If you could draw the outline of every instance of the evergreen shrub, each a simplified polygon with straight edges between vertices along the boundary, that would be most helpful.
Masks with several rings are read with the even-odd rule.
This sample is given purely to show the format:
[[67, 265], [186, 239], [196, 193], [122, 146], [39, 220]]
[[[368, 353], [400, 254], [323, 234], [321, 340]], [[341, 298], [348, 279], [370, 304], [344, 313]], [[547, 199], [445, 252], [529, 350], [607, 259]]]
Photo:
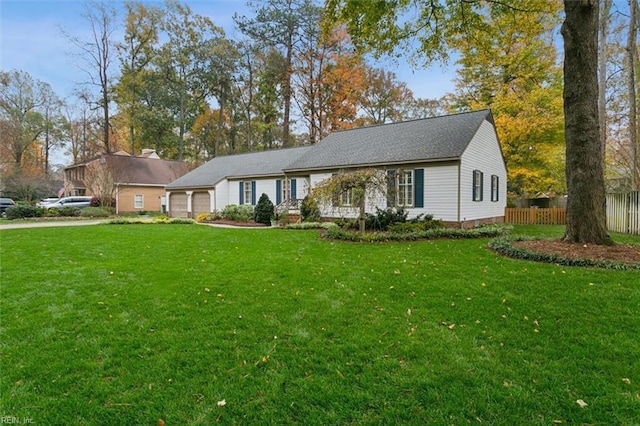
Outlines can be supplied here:
[[271, 220], [274, 215], [274, 205], [271, 201], [266, 193], [263, 193], [260, 198], [255, 208], [254, 215], [254, 222], [269, 225]]

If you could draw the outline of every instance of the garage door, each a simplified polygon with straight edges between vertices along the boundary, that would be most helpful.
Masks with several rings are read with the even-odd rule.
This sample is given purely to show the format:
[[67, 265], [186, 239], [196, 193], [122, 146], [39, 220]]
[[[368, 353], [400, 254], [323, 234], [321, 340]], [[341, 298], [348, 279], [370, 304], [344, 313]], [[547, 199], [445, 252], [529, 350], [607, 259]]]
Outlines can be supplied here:
[[169, 207], [169, 212], [171, 217], [187, 218], [187, 197], [186, 193], [171, 193], [169, 199], [170, 206]]
[[192, 195], [192, 199], [193, 217], [196, 218], [199, 214], [204, 213], [210, 213], [210, 196], [208, 192], [194, 192]]

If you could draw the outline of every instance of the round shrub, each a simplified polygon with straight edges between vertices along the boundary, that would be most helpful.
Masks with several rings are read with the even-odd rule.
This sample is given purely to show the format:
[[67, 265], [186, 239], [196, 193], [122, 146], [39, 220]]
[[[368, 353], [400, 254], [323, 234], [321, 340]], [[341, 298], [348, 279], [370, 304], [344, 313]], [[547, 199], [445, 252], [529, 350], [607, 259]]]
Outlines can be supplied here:
[[254, 215], [254, 219], [256, 223], [261, 223], [267, 225], [269, 225], [272, 217], [274, 217], [274, 205], [269, 198], [267, 194], [263, 193], [260, 198], [255, 208]]
[[198, 215], [195, 220], [199, 223], [204, 222], [210, 220], [210, 214], [206, 213], [202, 213]]

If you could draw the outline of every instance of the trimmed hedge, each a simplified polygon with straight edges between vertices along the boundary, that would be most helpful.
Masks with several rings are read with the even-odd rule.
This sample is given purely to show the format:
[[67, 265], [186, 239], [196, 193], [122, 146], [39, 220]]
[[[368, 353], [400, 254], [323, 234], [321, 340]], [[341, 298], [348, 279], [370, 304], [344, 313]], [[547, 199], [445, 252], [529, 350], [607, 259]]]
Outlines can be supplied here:
[[511, 227], [502, 225], [491, 225], [470, 229], [446, 228], [440, 228], [402, 232], [385, 232], [363, 233], [350, 232], [339, 227], [334, 227], [328, 228], [324, 236], [326, 238], [358, 242], [375, 242], [398, 241], [410, 241], [426, 239], [457, 239], [480, 238], [493, 238], [507, 234], [511, 229]]
[[119, 225], [142, 224], [188, 224], [186, 225], [197, 224], [193, 219], [179, 218], [168, 218], [165, 216], [159, 216], [151, 220], [139, 218], [120, 218], [109, 220], [107, 224]]
[[105, 218], [111, 216], [111, 213], [103, 208], [99, 207], [85, 207], [80, 210], [80, 215], [84, 217], [94, 217]]
[[327, 229], [337, 227], [336, 223], [330, 222], [302, 222], [300, 223], [295, 223], [289, 224], [284, 227], [287, 229]]
[[488, 246], [493, 250], [505, 256], [516, 259], [555, 264], [566, 266], [591, 267], [619, 270], [640, 270], [640, 263], [636, 264], [627, 264], [609, 261], [602, 261], [587, 259], [575, 259], [567, 258], [551, 253], [544, 253], [529, 251], [524, 248], [513, 245], [513, 242], [520, 241], [526, 241], [537, 240], [534, 238], [529, 238], [519, 237], [515, 238], [507, 237], [497, 238], [490, 242]]
[[5, 212], [7, 219], [11, 220], [25, 218], [29, 218], [40, 217], [44, 214], [44, 209], [36, 206], [26, 205], [20, 205], [20, 204], [13, 207], [8, 208]]
[[253, 206], [249, 205], [238, 205], [230, 204], [225, 207], [221, 213], [222, 217], [228, 220], [242, 222], [248, 222], [253, 219], [254, 215], [254, 210]]

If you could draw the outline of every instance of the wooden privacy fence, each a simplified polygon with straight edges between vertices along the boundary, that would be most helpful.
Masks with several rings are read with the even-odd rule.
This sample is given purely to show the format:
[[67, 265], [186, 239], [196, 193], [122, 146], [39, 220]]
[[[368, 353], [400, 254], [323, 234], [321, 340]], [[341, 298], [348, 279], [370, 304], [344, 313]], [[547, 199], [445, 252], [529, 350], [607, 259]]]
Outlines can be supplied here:
[[564, 225], [566, 222], [566, 208], [559, 208], [555, 207], [551, 208], [542, 208], [533, 207], [529, 208], [505, 208], [505, 222], [511, 224], [534, 224], [557, 225]]
[[609, 230], [615, 232], [634, 234], [640, 235], [640, 191], [619, 194], [607, 194], [606, 202], [607, 206], [607, 225]]

